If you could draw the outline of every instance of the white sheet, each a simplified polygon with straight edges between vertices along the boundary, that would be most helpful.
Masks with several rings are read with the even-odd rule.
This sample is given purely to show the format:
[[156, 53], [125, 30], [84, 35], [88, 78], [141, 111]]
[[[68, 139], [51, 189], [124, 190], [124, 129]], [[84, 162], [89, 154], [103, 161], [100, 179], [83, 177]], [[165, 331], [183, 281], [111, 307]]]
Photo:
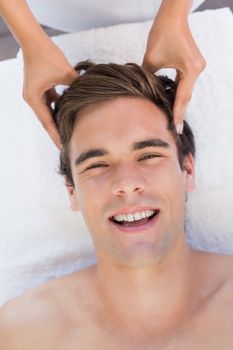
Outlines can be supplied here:
[[[62, 178], [55, 172], [58, 162], [58, 155], [57, 151], [31, 111], [21, 98], [22, 71], [21, 55], [16, 59], [0, 63], [0, 122], [0, 154], [1, 158], [0, 177], [0, 303], [21, 293], [53, 277], [63, 275], [93, 263], [95, 258], [91, 239], [80, 215], [71, 211]], [[190, 23], [195, 38], [208, 63], [206, 70], [199, 79], [196, 85], [187, 118], [194, 130], [197, 146], [197, 161], [196, 165], [197, 189], [189, 198], [187, 205], [187, 239], [190, 245], [200, 249], [218, 252], [233, 253], [233, 223], [232, 219], [233, 179], [233, 153], [232, 142], [233, 120], [232, 116], [233, 78], [233, 16], [228, 9], [191, 14]], [[129, 24], [61, 36], [54, 39], [65, 52], [72, 63], [89, 58], [96, 62], [113, 62], [124, 63], [130, 61], [141, 63], [144, 51], [147, 35], [151, 22]]]

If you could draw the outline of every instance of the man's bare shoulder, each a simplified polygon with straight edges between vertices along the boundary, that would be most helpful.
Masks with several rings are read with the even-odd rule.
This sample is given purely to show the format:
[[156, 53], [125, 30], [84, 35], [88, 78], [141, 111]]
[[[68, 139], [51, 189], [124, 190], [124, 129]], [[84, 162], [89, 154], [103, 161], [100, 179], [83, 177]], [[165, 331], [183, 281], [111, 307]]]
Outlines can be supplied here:
[[231, 295], [233, 302], [233, 255], [218, 254], [214, 254], [216, 255], [215, 257], [216, 265], [220, 267], [219, 268], [220, 273], [222, 272], [223, 279], [223, 283], [222, 284], [226, 289], [231, 291], [230, 295]]
[[[0, 309], [0, 342], [2, 350], [35, 349], [51, 349], [51, 342], [53, 332], [55, 340], [59, 341], [58, 334], [64, 334], [64, 323], [68, 328], [71, 321], [69, 318], [69, 310], [74, 310], [75, 305], [77, 316], [82, 306], [82, 295], [80, 286], [83, 285], [83, 294], [85, 294], [85, 288], [89, 286], [85, 282], [85, 278], [88, 282], [91, 268], [87, 268], [79, 272], [62, 277], [57, 278], [37, 288], [32, 289], [21, 296], [11, 300], [5, 304]], [[56, 348], [54, 343], [52, 349]]]
[[51, 306], [48, 301], [48, 298], [42, 295], [42, 293], [37, 290], [26, 294], [9, 301], [0, 309], [0, 343], [4, 345], [4, 349], [18, 349], [22, 348], [29, 349], [31, 344], [31, 339], [28, 337], [32, 336], [35, 342], [35, 336], [34, 331], [39, 325], [43, 324], [47, 317], [51, 315]]
[[[233, 280], [233, 255], [216, 253], [197, 250], [193, 250], [195, 258], [196, 264], [198, 268], [202, 275], [202, 278], [208, 282], [210, 286], [213, 285], [213, 289], [223, 287], [232, 286]], [[233, 299], [233, 292], [232, 294], [231, 293]]]

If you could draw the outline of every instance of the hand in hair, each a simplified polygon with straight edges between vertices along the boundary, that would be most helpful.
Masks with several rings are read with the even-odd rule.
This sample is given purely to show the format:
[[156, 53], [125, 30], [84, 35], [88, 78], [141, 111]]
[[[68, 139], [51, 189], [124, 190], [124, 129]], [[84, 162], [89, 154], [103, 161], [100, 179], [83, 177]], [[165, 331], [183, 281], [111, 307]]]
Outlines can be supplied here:
[[57, 147], [60, 148], [59, 134], [51, 114], [51, 102], [56, 101], [57, 97], [55, 86], [59, 84], [64, 85], [70, 85], [76, 79], [78, 75], [69, 63], [63, 53], [44, 32], [33, 15], [25, 0], [12, 0], [10, 1], [0, 0], [0, 14], [6, 22], [22, 48], [24, 60], [24, 81], [23, 94], [24, 98], [33, 110], [44, 127]]
[[174, 2], [174, 8], [171, 3], [167, 4], [165, 0], [162, 5], [149, 33], [146, 50], [143, 60], [142, 66], [153, 73], [162, 68], [172, 68], [176, 69], [177, 73], [176, 79], [178, 83], [175, 102], [173, 110], [174, 121], [178, 133], [182, 133], [184, 115], [191, 97], [195, 82], [205, 67], [206, 63], [195, 42], [190, 31], [187, 18], [191, 2], [186, 0], [183, 4], [186, 8], [182, 10], [182, 2], [179, 2], [180, 7], [178, 8], [178, 2]]
[[76, 79], [78, 75], [77, 73], [68, 62], [65, 56], [61, 50], [48, 38], [49, 42], [42, 44], [38, 51], [23, 52], [24, 56], [24, 79], [23, 96], [26, 102], [28, 103], [35, 113], [37, 117], [57, 147], [60, 148], [60, 143], [59, 134], [52, 117], [51, 103], [56, 101], [59, 96], [55, 90], [55, 86], [59, 84], [64, 85], [69, 85]]

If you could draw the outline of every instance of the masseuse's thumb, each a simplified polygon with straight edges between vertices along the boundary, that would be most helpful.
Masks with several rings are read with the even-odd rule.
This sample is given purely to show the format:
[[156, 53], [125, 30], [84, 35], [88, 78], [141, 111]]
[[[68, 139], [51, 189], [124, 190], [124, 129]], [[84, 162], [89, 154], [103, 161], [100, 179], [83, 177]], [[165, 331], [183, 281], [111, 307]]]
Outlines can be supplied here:
[[196, 78], [191, 77], [187, 75], [188, 76], [181, 76], [178, 81], [178, 84], [176, 94], [175, 101], [173, 109], [174, 121], [176, 128], [178, 134], [182, 134], [183, 128], [183, 122], [185, 118], [185, 113], [192, 96], [192, 93]]
[[60, 138], [58, 130], [52, 116], [51, 110], [48, 105], [44, 97], [42, 97], [38, 102], [33, 104], [33, 109], [37, 117], [41, 123], [44, 128], [47, 132], [57, 148], [60, 150], [61, 149], [60, 142]]
[[[43, 87], [33, 86], [30, 90], [30, 88], [24, 86], [23, 96], [25, 100], [31, 107], [44, 128], [47, 132], [57, 148], [60, 150], [61, 149], [60, 138], [58, 130], [52, 116], [52, 109], [51, 104], [57, 100], [60, 97], [57, 93], [55, 89], [55, 85], [50, 88], [42, 86]], [[78, 77], [78, 73], [70, 66], [70, 69], [67, 69], [61, 76], [57, 77], [57, 81], [59, 81], [59, 85], [65, 85], [69, 86]]]

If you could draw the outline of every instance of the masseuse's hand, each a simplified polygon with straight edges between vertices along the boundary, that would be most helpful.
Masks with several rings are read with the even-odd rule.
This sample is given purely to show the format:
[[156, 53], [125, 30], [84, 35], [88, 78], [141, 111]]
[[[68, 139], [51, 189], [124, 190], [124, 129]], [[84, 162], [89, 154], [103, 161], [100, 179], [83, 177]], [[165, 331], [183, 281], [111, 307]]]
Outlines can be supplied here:
[[68, 62], [64, 54], [53, 42], [46, 34], [38, 23], [36, 19], [29, 8], [26, 0], [0, 0], [0, 14], [3, 18], [12, 32], [22, 49], [24, 60], [24, 80], [23, 95], [25, 100], [29, 104], [44, 127], [57, 147], [60, 148], [59, 134], [55, 124], [53, 121], [51, 111], [51, 103], [57, 99], [57, 95], [55, 89], [55, 85], [70, 85], [77, 77], [77, 73]]
[[176, 80], [178, 81], [178, 85], [173, 112], [177, 133], [182, 134], [184, 115], [191, 97], [195, 82], [198, 77], [205, 67], [205, 61], [196, 44], [190, 31], [187, 18], [180, 18], [176, 16], [172, 16], [166, 15], [166, 19], [163, 15], [156, 18], [153, 24], [148, 37], [147, 46], [142, 65], [147, 69], [153, 73], [162, 68], [174, 68], [177, 72]]
[[23, 96], [26, 102], [29, 104], [57, 147], [60, 148], [60, 141], [58, 131], [52, 117], [51, 103], [56, 101], [58, 97], [54, 87], [59, 84], [62, 85], [70, 85], [77, 77], [77, 73], [68, 62], [62, 51], [48, 38], [37, 50], [27, 50], [23, 51], [24, 61], [24, 77]]

